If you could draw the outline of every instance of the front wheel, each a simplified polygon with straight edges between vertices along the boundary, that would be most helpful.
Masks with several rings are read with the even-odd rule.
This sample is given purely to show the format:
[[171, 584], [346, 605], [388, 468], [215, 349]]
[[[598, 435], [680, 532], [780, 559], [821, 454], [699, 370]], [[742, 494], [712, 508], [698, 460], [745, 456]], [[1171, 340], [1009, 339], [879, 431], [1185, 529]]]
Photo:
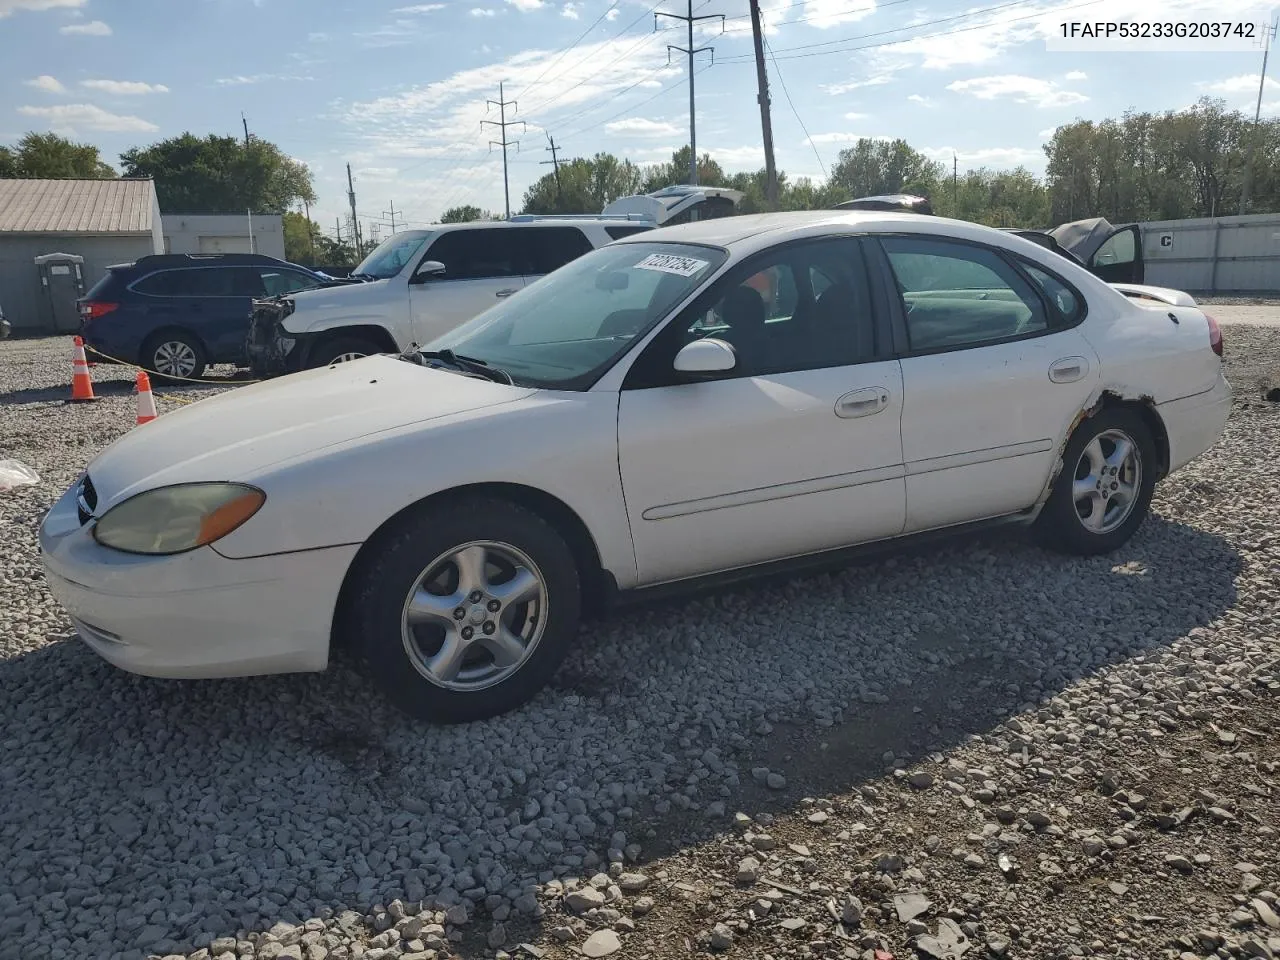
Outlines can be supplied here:
[[346, 362], [384, 352], [378, 345], [362, 337], [339, 337], [321, 343], [314, 349], [308, 359], [307, 367], [318, 368]]
[[1129, 540], [1145, 518], [1154, 489], [1158, 468], [1156, 450], [1149, 428], [1139, 414], [1126, 408], [1105, 409], [1080, 424], [1064, 450], [1062, 470], [1035, 525], [1042, 541], [1051, 548], [1080, 555], [1093, 555], [1111, 552]]
[[422, 719], [450, 723], [482, 719], [510, 711], [533, 697], [549, 681], [577, 634], [581, 603], [579, 574], [574, 556], [559, 533], [539, 515], [505, 500], [473, 498], [420, 509], [381, 544], [362, 574], [347, 621], [377, 683], [396, 706]]

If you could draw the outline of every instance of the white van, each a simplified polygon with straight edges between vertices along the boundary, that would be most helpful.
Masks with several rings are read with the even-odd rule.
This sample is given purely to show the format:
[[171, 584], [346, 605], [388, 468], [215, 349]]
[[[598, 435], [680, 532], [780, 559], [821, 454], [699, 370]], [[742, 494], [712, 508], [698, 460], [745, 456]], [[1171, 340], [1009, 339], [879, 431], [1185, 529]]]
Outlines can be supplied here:
[[256, 303], [247, 346], [252, 369], [258, 377], [324, 366], [371, 354], [402, 351], [414, 344], [424, 345], [515, 293], [531, 282], [586, 253], [622, 237], [654, 228], [655, 223], [624, 215], [615, 217], [517, 217], [508, 221], [474, 222], [398, 232], [387, 238], [356, 267], [351, 277], [364, 282], [334, 285]]

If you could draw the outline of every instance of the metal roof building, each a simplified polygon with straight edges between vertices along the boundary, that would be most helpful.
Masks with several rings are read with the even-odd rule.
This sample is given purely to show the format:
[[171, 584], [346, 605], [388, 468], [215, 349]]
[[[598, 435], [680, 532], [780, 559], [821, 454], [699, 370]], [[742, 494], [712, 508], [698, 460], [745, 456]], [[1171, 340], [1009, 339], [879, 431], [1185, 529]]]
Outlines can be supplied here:
[[16, 332], [65, 332], [66, 321], [55, 325], [55, 313], [50, 307], [46, 273], [37, 263], [37, 258], [52, 254], [67, 254], [83, 258], [80, 281], [84, 291], [98, 281], [108, 266], [164, 251], [162, 221], [153, 180], [70, 180], [0, 179], [0, 302]]

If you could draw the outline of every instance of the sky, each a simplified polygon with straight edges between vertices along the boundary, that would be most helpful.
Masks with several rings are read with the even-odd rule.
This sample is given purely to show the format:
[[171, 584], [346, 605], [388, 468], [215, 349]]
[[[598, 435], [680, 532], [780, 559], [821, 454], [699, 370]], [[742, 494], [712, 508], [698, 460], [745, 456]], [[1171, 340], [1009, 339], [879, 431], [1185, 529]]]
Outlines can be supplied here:
[[[185, 132], [243, 135], [243, 124], [313, 170], [319, 200], [310, 213], [328, 232], [347, 209], [346, 164], [351, 164], [360, 219], [387, 236], [394, 203], [396, 228], [426, 226], [452, 205], [473, 204], [500, 214], [505, 210], [501, 141], [499, 99], [506, 99], [507, 134], [512, 213], [529, 185], [550, 170], [552, 136], [561, 159], [607, 151], [642, 163], [664, 160], [689, 140], [688, 58], [667, 45], [688, 46], [683, 23], [653, 12], [686, 13], [688, 0], [10, 0], [0, 2], [0, 144], [12, 143], [28, 131], [52, 131], [97, 145], [110, 163], [126, 150]], [[899, 137], [946, 164], [1044, 170], [1043, 145], [1060, 123], [1118, 117], [1126, 110], [1178, 110], [1209, 94], [1253, 115], [1262, 63], [1261, 41], [1236, 41], [1231, 50], [1137, 52], [1095, 43], [1089, 50], [1053, 51], [1045, 38], [1063, 21], [1266, 21], [1272, 14], [1264, 0], [762, 0], [777, 167], [792, 177], [823, 178], [843, 148], [860, 137]], [[748, 0], [692, 0], [697, 24], [695, 73], [697, 144], [730, 171], [760, 169], [763, 153]], [[1262, 107], [1264, 117], [1280, 113], [1280, 57], [1272, 57]]]

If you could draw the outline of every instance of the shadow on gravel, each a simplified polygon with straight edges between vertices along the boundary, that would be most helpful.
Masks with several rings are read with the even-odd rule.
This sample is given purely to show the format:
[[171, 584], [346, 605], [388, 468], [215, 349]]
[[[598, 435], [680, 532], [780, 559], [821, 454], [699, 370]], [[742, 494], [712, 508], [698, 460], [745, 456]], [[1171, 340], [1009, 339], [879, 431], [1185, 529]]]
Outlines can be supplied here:
[[[70, 394], [70, 374], [66, 386], [26, 388], [0, 393], [0, 405], [17, 405], [37, 403], [65, 402]], [[204, 384], [184, 384], [175, 386], [158, 382], [153, 378], [153, 390], [159, 396], [171, 394], [196, 397], [206, 393], [237, 385], [248, 380], [247, 374], [244, 378], [226, 378], [224, 382]], [[121, 379], [94, 380], [94, 394], [99, 397], [117, 397], [133, 395], [135, 386], [134, 373], [131, 369], [120, 374]]]
[[[42, 916], [72, 908], [63, 947], [82, 940], [91, 955], [169, 953], [207, 945], [209, 938], [404, 899], [471, 897], [483, 916], [486, 896], [528, 897], [536, 878], [594, 873], [619, 829], [651, 858], [707, 837], [729, 822], [706, 811], [716, 801], [731, 813], [793, 810], [801, 797], [845, 792], [884, 774], [887, 754], [904, 759], [946, 749], [1113, 663], [1169, 645], [1232, 607], [1240, 557], [1224, 539], [1152, 516], [1131, 544], [1114, 556], [1084, 560], [1050, 555], [1007, 533], [880, 558], [837, 571], [626, 612], [584, 628], [581, 644], [549, 690], [523, 711], [468, 727], [431, 728], [393, 713], [358, 673], [343, 665], [321, 675], [196, 683], [133, 678], [104, 664], [73, 639], [0, 663], [0, 912], [0, 939], [32, 956], [50, 952]], [[773, 791], [752, 777], [755, 766], [785, 773], [786, 788]], [[575, 796], [588, 814], [550, 818], [549, 806]], [[580, 840], [593, 854], [570, 856]]]

